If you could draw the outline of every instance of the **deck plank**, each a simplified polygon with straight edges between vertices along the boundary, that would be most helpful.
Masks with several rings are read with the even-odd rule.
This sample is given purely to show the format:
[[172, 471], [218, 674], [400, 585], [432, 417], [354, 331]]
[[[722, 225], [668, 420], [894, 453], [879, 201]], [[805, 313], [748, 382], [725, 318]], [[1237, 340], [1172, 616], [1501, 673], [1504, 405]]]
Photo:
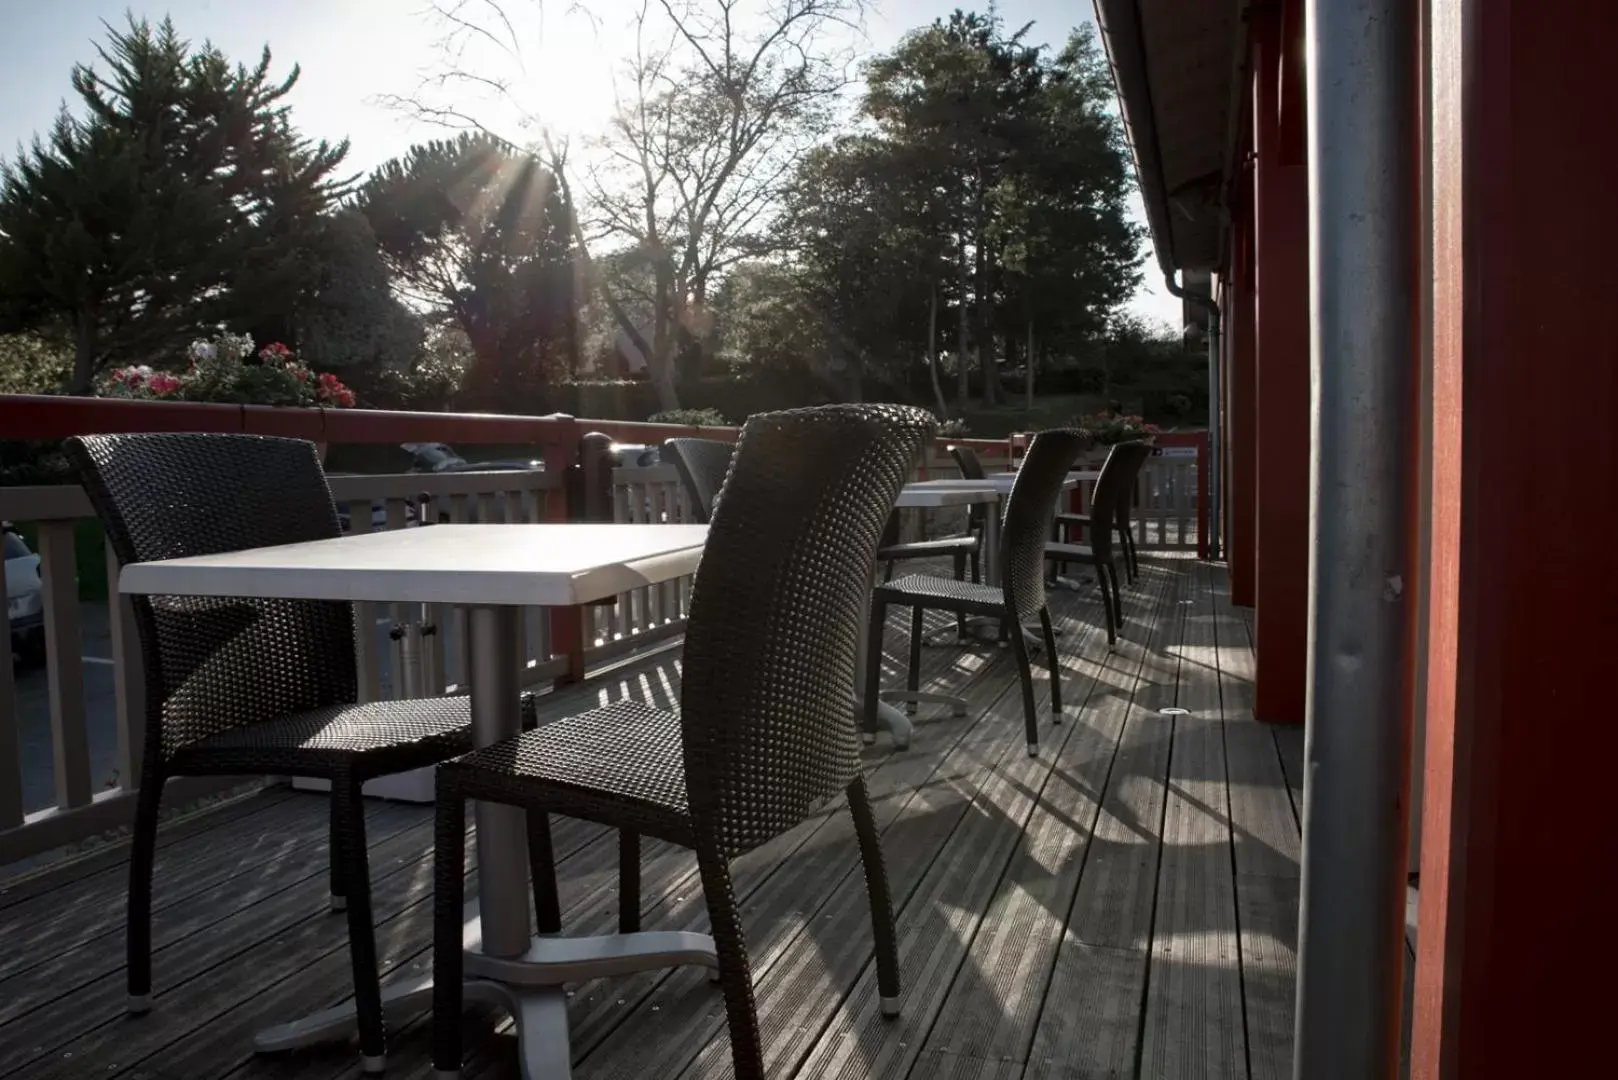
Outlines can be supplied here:
[[[306, 913], [274, 903], [277, 895], [312, 878], [327, 877], [327, 843], [323, 839], [289, 846], [265, 862], [254, 866], [251, 878], [234, 877], [180, 902], [167, 903], [152, 913], [153, 956], [162, 954], [161, 967], [155, 974], [161, 980], [175, 969], [174, 954], [163, 951], [180, 943], [211, 928], [233, 911], [260, 904], [261, 926], [278, 916], [294, 922]], [[124, 960], [122, 929], [123, 904], [117, 904], [118, 925], [57, 951], [28, 953], [43, 962], [0, 980], [0, 1036], [6, 1032], [6, 1025], [33, 1010], [76, 992], [79, 988], [122, 967]], [[367, 835], [380, 845], [422, 822], [422, 814], [387, 804], [375, 803], [367, 807]]]
[[[1061, 753], [1025, 829], [1024, 840], [989, 907], [912, 1076], [928, 1077], [928, 1054], [954, 1055], [988, 1061], [1026, 1061], [1045, 1005], [1045, 993], [1087, 858], [1108, 779], [1117, 759], [1121, 737], [1150, 644], [1149, 639], [1119, 653], [1104, 667], [1080, 661], [1072, 666], [1093, 668], [1089, 696], [1070, 723], [1078, 724]], [[1129, 592], [1128, 603], [1142, 626], [1152, 627], [1169, 590], [1169, 575], [1148, 568], [1140, 587]]]
[[1182, 566], [1170, 564], [1174, 572], [1155, 611], [1133, 699], [1126, 714], [1119, 752], [1108, 779], [1090, 852], [1058, 951], [1040, 1020], [1028, 1058], [1027, 1080], [1133, 1076], [1138, 1055], [1139, 1029], [1155, 897], [1172, 721], [1158, 712], [1175, 701], [1179, 647], [1187, 585]]
[[1191, 604], [1186, 607], [1177, 703], [1189, 713], [1175, 717], [1145, 1012], [1142, 1023], [1141, 1074], [1154, 1077], [1218, 1080], [1245, 1076], [1247, 1068], [1242, 1009], [1240, 958], [1224, 751], [1216, 664], [1210, 665], [1213, 652], [1212, 600], [1203, 566], [1190, 570]]
[[1301, 848], [1299, 823], [1272, 726], [1252, 722], [1252, 656], [1247, 627], [1228, 606], [1228, 587], [1220, 581], [1214, 585], [1221, 683], [1225, 706], [1225, 739], [1236, 874], [1236, 891], [1250, 1077], [1254, 1080], [1291, 1080], [1296, 940]]
[[[109, 839], [77, 855], [67, 856], [36, 866], [33, 860], [23, 860], [28, 869], [13, 873], [9, 867], [0, 867], [0, 911], [58, 889], [63, 889], [102, 874], [121, 874], [127, 865], [130, 843], [127, 836], [121, 839]], [[296, 793], [285, 787], [266, 787], [261, 789], [217, 796], [194, 807], [180, 807], [162, 824], [159, 839], [159, 852], [165, 846], [174, 846], [186, 839], [233, 823], [294, 797]]]
[[[12, 974], [29, 965], [23, 954], [33, 952], [32, 946], [75, 941], [116, 930], [121, 924], [128, 883], [128, 844], [120, 844], [119, 861], [83, 879], [33, 896], [0, 913], [0, 939], [21, 947], [0, 957], [0, 974]], [[153, 910], [190, 897], [240, 873], [243, 853], [236, 844], [217, 843], [220, 834], [210, 830], [189, 831], [170, 842], [161, 829], [154, 865]], [[228, 833], [234, 837], [251, 837], [255, 856], [266, 861], [284, 854], [325, 822], [316, 812], [313, 800], [294, 793], [287, 799], [268, 800], [245, 817], [243, 830]]]
[[[902, 1015], [889, 1021], [880, 1016], [874, 969], [858, 970], [852, 992], [832, 1010], [827, 1024], [801, 1026], [782, 1045], [769, 1048], [776, 1065], [800, 1079], [907, 1076], [920, 1051], [1022, 835], [1040, 792], [1077, 731], [1088, 731], [1088, 724], [1063, 724], [1060, 736], [1047, 727], [1041, 757], [1029, 757], [1022, 746], [1021, 692], [1014, 687], [997, 702], [988, 726], [998, 729], [1003, 752], [983, 770], [967, 796], [970, 804], [900, 913], [898, 921]], [[705, 1055], [701, 1067], [687, 1074], [693, 1080], [729, 1075], [728, 1044], [720, 1038]], [[1048, 706], [1048, 684], [1041, 684], [1035, 697], [1042, 709]], [[846, 974], [830, 973], [832, 986], [848, 985]], [[793, 1064], [807, 1052], [801, 1067]]]

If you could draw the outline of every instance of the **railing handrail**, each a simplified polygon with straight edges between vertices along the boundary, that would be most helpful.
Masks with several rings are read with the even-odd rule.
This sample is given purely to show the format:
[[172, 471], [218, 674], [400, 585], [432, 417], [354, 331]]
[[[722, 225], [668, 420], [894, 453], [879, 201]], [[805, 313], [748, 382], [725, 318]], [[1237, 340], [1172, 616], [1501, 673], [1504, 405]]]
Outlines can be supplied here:
[[[422, 442], [541, 445], [572, 442], [586, 432], [600, 432], [622, 442], [658, 443], [673, 437], [700, 437], [735, 440], [740, 428], [730, 426], [706, 427], [578, 417], [558, 413], [541, 416], [393, 410], [303, 408], [52, 395], [0, 394], [0, 430], [8, 439], [31, 440], [61, 439], [76, 435], [166, 431], [191, 431], [280, 435], [328, 443], [387, 444]], [[937, 446], [962, 445], [992, 453], [1011, 453], [1012, 438], [938, 437]], [[1159, 440], [1177, 438], [1172, 432]]]

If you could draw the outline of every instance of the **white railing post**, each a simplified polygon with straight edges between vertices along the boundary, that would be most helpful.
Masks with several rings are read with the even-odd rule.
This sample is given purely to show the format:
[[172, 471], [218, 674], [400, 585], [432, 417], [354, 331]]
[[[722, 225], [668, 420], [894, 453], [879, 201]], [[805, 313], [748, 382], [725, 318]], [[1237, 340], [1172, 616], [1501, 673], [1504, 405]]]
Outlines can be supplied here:
[[108, 588], [108, 615], [114, 679], [117, 728], [117, 767], [120, 788], [128, 793], [137, 790], [140, 782], [146, 723], [145, 679], [131, 598], [119, 594], [119, 563], [109, 542], [105, 547]]
[[47, 683], [49, 689], [56, 805], [65, 809], [89, 804], [92, 795], [91, 774], [86, 725], [82, 641], [72, 520], [49, 520], [39, 522], [39, 535], [47, 658]]
[[16, 708], [15, 681], [10, 658], [10, 620], [3, 566], [0, 566], [0, 634], [7, 642], [7, 653], [4, 664], [0, 664], [0, 831], [16, 827], [23, 822], [22, 769], [20, 731]]

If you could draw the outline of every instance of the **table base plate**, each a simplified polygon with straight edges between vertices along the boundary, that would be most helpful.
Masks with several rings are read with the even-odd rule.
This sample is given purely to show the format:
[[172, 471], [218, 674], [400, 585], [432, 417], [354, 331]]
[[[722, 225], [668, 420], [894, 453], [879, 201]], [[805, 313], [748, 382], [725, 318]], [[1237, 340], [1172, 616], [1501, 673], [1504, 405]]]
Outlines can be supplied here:
[[[712, 936], [685, 931], [651, 931], [632, 934], [583, 937], [534, 937], [528, 951], [520, 957], [493, 957], [481, 951], [481, 923], [475, 914], [466, 920], [463, 993], [466, 1001], [506, 1007], [518, 1032], [524, 1080], [564, 1080], [571, 1075], [565, 984], [690, 964], [719, 968]], [[352, 1037], [356, 1033], [353, 1001], [260, 1031], [253, 1040], [257, 1052], [287, 1051]], [[429, 972], [398, 980], [382, 988], [383, 1012], [391, 1026], [431, 1006], [433, 979]], [[381, 1072], [382, 1060], [365, 1061], [366, 1072]]]

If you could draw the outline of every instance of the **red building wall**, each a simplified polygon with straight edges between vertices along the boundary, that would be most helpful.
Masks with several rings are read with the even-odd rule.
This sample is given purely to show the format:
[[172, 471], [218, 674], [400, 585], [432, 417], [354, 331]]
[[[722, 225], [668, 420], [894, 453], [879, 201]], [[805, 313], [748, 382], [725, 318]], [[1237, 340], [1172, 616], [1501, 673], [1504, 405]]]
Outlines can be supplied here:
[[1257, 400], [1254, 339], [1256, 308], [1254, 289], [1251, 200], [1245, 200], [1233, 225], [1233, 264], [1225, 323], [1227, 413], [1224, 428], [1226, 475], [1224, 507], [1227, 552], [1233, 604], [1252, 606], [1255, 593]]
[[1433, 453], [1426, 761], [1420, 907], [1411, 1075], [1415, 1080], [1614, 1076], [1612, 971], [1618, 966], [1618, 807], [1606, 766], [1618, 758], [1618, 729], [1606, 704], [1605, 675], [1613, 668], [1618, 575], [1613, 539], [1618, 521], [1618, 338], [1610, 328], [1618, 231], [1611, 107], [1618, 5], [1557, 0], [1536, 3], [1435, 0], [1431, 6], [1433, 238]]
[[1305, 710], [1308, 585], [1308, 519], [1310, 427], [1307, 163], [1302, 128], [1305, 105], [1301, 63], [1303, 21], [1300, 0], [1289, 0], [1282, 10], [1267, 8], [1255, 17], [1254, 79], [1256, 334], [1256, 447], [1255, 694], [1254, 717], [1271, 722], [1303, 723]]

